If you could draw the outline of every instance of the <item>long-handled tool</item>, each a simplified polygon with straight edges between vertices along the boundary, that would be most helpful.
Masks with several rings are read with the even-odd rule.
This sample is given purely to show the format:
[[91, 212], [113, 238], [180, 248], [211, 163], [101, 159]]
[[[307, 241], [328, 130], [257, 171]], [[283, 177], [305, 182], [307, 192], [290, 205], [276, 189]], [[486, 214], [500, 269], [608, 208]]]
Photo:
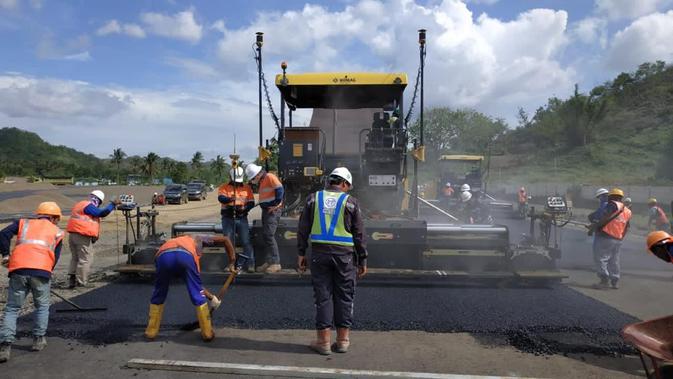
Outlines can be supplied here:
[[94, 307], [88, 308], [82, 307], [57, 293], [53, 290], [50, 290], [51, 294], [59, 298], [73, 307], [73, 309], [59, 309], [55, 311], [59, 313], [64, 312], [82, 312], [101, 311], [105, 311], [109, 308], [105, 307]]
[[[217, 294], [217, 298], [221, 300], [226, 293], [229, 287], [239, 272], [231, 272], [223, 285], [220, 289]], [[190, 331], [195, 330], [199, 328], [199, 321], [195, 321], [190, 323], [183, 325], [180, 329], [184, 331]], [[215, 310], [211, 308], [211, 315]]]

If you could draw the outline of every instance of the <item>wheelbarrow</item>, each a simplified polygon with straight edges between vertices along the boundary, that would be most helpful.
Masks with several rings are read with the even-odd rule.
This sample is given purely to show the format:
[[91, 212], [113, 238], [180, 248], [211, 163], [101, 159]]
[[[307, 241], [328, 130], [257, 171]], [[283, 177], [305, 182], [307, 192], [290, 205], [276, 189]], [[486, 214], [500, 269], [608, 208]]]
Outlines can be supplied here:
[[[635, 346], [639, 353], [647, 379], [662, 379], [673, 378], [673, 315], [661, 318], [630, 324], [623, 328], [622, 335], [625, 340]], [[649, 359], [652, 367], [648, 367], [646, 360]]]

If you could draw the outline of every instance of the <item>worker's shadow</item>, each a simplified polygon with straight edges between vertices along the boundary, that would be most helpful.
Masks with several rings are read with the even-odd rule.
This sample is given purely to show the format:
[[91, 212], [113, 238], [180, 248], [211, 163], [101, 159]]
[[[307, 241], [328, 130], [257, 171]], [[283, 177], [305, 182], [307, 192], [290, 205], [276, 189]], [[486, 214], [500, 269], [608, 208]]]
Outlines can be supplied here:
[[314, 354], [306, 344], [299, 344], [273, 341], [248, 339], [239, 337], [216, 336], [213, 341], [206, 343], [199, 339], [195, 338], [186, 338], [180, 341], [181, 342], [190, 345], [197, 345], [203, 347], [209, 348], [242, 351], [263, 351], [287, 353], [306, 354]]

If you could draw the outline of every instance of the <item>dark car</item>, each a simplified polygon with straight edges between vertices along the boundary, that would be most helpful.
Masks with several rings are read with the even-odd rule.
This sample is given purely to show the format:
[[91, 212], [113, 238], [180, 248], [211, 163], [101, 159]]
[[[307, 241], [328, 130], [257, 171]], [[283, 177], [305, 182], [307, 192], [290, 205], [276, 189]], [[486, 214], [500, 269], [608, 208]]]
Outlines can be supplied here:
[[191, 182], [187, 184], [189, 200], [205, 200], [207, 196], [207, 189], [205, 183], [197, 182]]
[[172, 184], [165, 187], [164, 194], [166, 202], [170, 204], [170, 203], [179, 204], [187, 203], [189, 198], [188, 191], [188, 186], [181, 184]]

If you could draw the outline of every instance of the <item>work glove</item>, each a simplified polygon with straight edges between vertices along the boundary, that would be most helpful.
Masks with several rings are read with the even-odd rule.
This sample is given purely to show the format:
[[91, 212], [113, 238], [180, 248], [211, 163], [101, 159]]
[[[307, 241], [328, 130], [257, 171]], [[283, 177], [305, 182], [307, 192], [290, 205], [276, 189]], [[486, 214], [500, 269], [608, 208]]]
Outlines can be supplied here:
[[214, 294], [208, 302], [209, 303], [209, 307], [213, 310], [217, 309], [221, 304], [221, 300], [217, 298]]
[[8, 267], [9, 263], [9, 255], [7, 255], [2, 257], [2, 263], [1, 261], [2, 266], [7, 267]]
[[234, 274], [238, 274], [240, 269], [241, 268], [236, 268], [238, 267], [234, 264], [229, 264], [227, 267], [227, 271]]

